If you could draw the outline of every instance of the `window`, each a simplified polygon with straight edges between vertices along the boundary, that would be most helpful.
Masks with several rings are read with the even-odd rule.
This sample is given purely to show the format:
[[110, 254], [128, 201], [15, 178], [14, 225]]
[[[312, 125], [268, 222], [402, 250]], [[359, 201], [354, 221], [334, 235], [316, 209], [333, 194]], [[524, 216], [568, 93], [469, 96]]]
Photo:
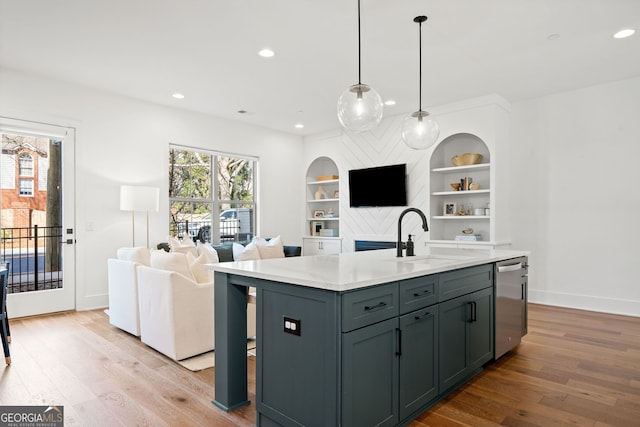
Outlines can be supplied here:
[[20, 153], [18, 156], [18, 163], [19, 185], [19, 196], [33, 196], [34, 192], [34, 183], [33, 178], [23, 178], [26, 177], [34, 177], [34, 165], [33, 156], [27, 153]]
[[251, 239], [255, 233], [255, 219], [256, 215], [255, 194], [256, 183], [255, 174], [257, 159], [228, 154], [171, 146], [169, 152], [169, 190], [170, 212], [170, 235], [217, 244], [226, 241], [243, 241]]
[[30, 154], [26, 153], [20, 153], [19, 156], [19, 176], [26, 176], [33, 177], [34, 175], [33, 162], [34, 164], [33, 158]]
[[33, 179], [25, 178], [19, 178], [19, 192], [20, 196], [33, 196], [34, 192], [34, 183]]

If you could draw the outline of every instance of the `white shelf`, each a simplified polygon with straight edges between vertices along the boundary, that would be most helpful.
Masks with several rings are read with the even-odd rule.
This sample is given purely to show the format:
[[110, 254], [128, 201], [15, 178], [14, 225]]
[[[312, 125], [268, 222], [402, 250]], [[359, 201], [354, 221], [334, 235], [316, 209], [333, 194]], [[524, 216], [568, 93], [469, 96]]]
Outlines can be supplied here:
[[437, 196], [449, 196], [453, 195], [464, 196], [476, 194], [485, 194], [490, 193], [491, 189], [481, 189], [479, 190], [457, 191], [451, 191], [433, 192], [432, 195]]
[[435, 216], [431, 217], [434, 219], [443, 220], [466, 220], [464, 219], [473, 220], [485, 220], [490, 219], [490, 216], [472, 215], [449, 215], [445, 216]]
[[312, 185], [331, 184], [337, 184], [339, 183], [339, 179], [333, 179], [329, 180], [315, 181], [307, 182], [308, 185]]
[[313, 199], [306, 201], [309, 203], [314, 203], [331, 202], [338, 202], [339, 200], [340, 199], [332, 198], [330, 198], [325, 199]]
[[[334, 161], [328, 157], [323, 156], [315, 159], [307, 168], [306, 177], [305, 228], [303, 236], [303, 247], [302, 251], [304, 255], [330, 254], [342, 252], [342, 246], [340, 234], [340, 204], [339, 191], [341, 183], [339, 178], [331, 179], [317, 179], [321, 177], [339, 176], [339, 170]], [[331, 230], [332, 236], [311, 235], [316, 223], [318, 228]], [[329, 214], [334, 216], [314, 217], [315, 212], [321, 212], [325, 215]], [[319, 195], [327, 198], [316, 199]]]
[[432, 169], [432, 172], [437, 173], [447, 173], [454, 172], [469, 171], [478, 170], [489, 169], [491, 163], [482, 163], [480, 164], [471, 165], [463, 166], [454, 166], [450, 167], [436, 168]]

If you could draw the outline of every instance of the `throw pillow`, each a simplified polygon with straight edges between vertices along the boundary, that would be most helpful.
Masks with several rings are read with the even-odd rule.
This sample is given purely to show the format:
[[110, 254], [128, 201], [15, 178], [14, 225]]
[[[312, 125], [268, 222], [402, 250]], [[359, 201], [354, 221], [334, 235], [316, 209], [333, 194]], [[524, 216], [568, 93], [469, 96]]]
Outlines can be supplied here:
[[121, 260], [125, 260], [139, 263], [148, 266], [150, 265], [150, 252], [148, 248], [144, 247], [125, 247], [117, 249], [117, 259]]
[[198, 253], [194, 243], [190, 238], [187, 238], [180, 240], [169, 235], [168, 239], [171, 252], [181, 253], [185, 254], [190, 253], [196, 257], [198, 256]]
[[160, 250], [151, 253], [150, 260], [150, 266], [158, 269], [172, 271], [179, 273], [191, 280], [196, 281], [190, 267], [186, 254], [173, 252], [168, 253]]
[[268, 241], [266, 239], [258, 237], [254, 238], [254, 242], [258, 248], [260, 255], [260, 259], [285, 258], [284, 247], [282, 242], [280, 236], [276, 236], [278, 237], [273, 238]]
[[233, 245], [233, 249], [234, 261], [256, 260], [260, 260], [260, 254], [258, 248], [255, 243], [249, 243], [246, 247], [234, 242]]
[[190, 252], [186, 255], [193, 275], [197, 283], [205, 283], [213, 281], [213, 271], [205, 268], [205, 264], [208, 264], [209, 262], [205, 253], [202, 254], [196, 258]]
[[197, 250], [198, 256], [204, 255], [207, 259], [207, 263], [216, 263], [220, 262], [218, 254], [216, 250], [212, 246], [210, 242], [203, 243], [198, 240], [197, 246]]

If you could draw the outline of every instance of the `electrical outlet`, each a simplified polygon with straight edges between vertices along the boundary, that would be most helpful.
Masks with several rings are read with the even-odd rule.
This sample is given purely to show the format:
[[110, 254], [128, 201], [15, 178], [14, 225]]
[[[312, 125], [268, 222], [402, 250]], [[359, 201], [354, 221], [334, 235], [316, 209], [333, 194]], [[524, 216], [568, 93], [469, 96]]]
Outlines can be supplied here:
[[301, 321], [298, 319], [294, 319], [286, 317], [283, 317], [284, 325], [284, 332], [298, 336], [302, 335], [301, 334]]

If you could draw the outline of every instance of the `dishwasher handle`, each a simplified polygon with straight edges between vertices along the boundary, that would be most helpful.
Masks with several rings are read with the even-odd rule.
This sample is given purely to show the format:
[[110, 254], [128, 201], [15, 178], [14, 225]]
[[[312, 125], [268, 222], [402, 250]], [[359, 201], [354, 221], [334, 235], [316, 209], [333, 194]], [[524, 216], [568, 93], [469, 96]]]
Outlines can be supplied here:
[[506, 272], [515, 271], [519, 270], [523, 268], [522, 262], [518, 262], [518, 263], [506, 265], [502, 265], [497, 268], [498, 273]]

